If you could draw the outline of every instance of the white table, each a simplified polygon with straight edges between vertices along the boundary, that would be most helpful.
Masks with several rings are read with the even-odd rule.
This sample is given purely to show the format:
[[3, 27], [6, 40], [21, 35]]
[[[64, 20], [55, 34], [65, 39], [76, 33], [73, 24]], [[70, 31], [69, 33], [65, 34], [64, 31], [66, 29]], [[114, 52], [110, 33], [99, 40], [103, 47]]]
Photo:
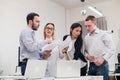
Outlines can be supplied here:
[[26, 80], [28, 79], [24, 76], [0, 76], [0, 80], [12, 80], [19, 79]]
[[103, 77], [101, 76], [82, 76], [78, 78], [51, 78], [37, 79], [31, 79], [27, 78], [24, 76], [0, 76], [0, 80], [18, 80], [16, 79], [20, 80], [18, 79], [25, 80], [103, 80]]
[[50, 78], [38, 79], [31, 79], [34, 80], [103, 80], [103, 76], [82, 76], [78, 78]]
[[103, 76], [82, 76], [79, 78], [60, 78], [62, 79], [59, 78], [54, 80], [103, 80]]

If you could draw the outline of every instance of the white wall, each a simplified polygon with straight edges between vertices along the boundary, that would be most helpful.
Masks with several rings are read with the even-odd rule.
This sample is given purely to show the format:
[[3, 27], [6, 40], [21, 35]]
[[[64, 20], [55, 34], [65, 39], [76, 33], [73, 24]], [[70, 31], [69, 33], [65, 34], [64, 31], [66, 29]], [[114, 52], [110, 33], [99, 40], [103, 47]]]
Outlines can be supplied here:
[[[113, 36], [113, 38], [116, 48], [117, 46], [116, 53], [119, 53], [120, 51], [120, 21], [119, 23], [120, 19], [120, 15], [119, 17], [120, 11], [119, 7], [120, 8], [119, 2], [120, 4], [120, 0], [107, 0], [102, 3], [93, 4], [89, 4], [96, 7], [97, 7], [97, 9], [101, 10], [104, 15], [106, 18], [108, 25], [108, 30], [112, 30], [114, 31]], [[85, 20], [85, 19], [87, 15], [91, 14], [97, 16], [95, 17], [99, 17], [99, 16], [89, 10], [87, 10], [88, 12], [86, 16], [83, 16], [82, 16], [80, 12], [83, 8], [79, 8], [81, 7], [77, 8], [67, 9], [66, 14], [67, 12], [67, 17], [66, 21], [67, 25], [67, 32], [69, 32], [69, 28], [72, 23]], [[113, 63], [118, 61], [114, 59], [116, 59], [115, 57], [117, 54], [114, 54], [114, 58], [113, 56], [111, 59], [113, 61], [110, 61], [111, 66], [110, 67], [111, 70], [114, 70], [114, 65]]]
[[[65, 9], [62, 7], [52, 2], [49, 1], [51, 0], [0, 0], [0, 38], [0, 69], [4, 70], [3, 73], [3, 75], [11, 75], [14, 71], [15, 67], [17, 64], [17, 58], [19, 42], [19, 37], [20, 33], [26, 26], [26, 15], [30, 12], [38, 12], [36, 13], [40, 14], [41, 26], [36, 35], [38, 40], [39, 39], [43, 37], [42, 32], [44, 25], [48, 22], [53, 22], [56, 26], [56, 34], [58, 37], [58, 38], [62, 39], [62, 37], [65, 33]], [[62, 32], [62, 33], [60, 32], [61, 30]]]

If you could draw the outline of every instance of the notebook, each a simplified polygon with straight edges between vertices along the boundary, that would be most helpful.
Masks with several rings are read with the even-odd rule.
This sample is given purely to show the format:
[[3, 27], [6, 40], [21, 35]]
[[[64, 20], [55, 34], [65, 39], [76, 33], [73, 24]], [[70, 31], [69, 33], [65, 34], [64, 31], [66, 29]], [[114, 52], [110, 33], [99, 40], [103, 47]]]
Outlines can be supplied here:
[[47, 65], [47, 61], [45, 60], [28, 60], [25, 73], [25, 76], [31, 79], [35, 79], [33, 78], [38, 79], [40, 78], [40, 79], [45, 77], [45, 74]]
[[78, 60], [79, 61], [72, 60], [68, 61], [64, 60], [61, 60], [57, 61], [57, 72], [56, 77], [59, 78], [76, 78], [80, 77], [80, 70], [81, 66], [80, 65], [80, 61]]

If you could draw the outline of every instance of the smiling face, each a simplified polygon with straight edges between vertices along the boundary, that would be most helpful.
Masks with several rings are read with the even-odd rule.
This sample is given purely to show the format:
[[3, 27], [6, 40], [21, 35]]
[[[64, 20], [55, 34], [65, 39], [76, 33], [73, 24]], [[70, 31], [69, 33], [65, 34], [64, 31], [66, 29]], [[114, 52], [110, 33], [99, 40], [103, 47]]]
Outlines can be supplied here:
[[82, 36], [82, 25], [78, 23], [73, 23], [71, 26], [70, 31], [70, 35], [72, 40], [79, 38], [77, 37], [81, 38]]
[[71, 37], [76, 39], [81, 33], [81, 27], [77, 26], [79, 27], [77, 27], [73, 29], [71, 29], [71, 33], [72, 33]]
[[53, 38], [54, 36], [54, 24], [49, 23], [45, 26], [44, 31], [44, 36], [45, 40], [47, 38]]

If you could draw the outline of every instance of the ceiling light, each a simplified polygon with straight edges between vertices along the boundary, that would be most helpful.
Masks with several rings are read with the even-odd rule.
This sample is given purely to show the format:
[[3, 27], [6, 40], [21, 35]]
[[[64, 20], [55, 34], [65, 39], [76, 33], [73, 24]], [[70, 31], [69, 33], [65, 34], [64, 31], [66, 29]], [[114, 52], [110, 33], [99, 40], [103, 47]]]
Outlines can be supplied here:
[[91, 6], [88, 6], [88, 8], [100, 16], [103, 16], [103, 14], [95, 8]]
[[83, 16], [87, 14], [87, 13], [86, 9], [85, 9], [81, 10], [82, 17]]

